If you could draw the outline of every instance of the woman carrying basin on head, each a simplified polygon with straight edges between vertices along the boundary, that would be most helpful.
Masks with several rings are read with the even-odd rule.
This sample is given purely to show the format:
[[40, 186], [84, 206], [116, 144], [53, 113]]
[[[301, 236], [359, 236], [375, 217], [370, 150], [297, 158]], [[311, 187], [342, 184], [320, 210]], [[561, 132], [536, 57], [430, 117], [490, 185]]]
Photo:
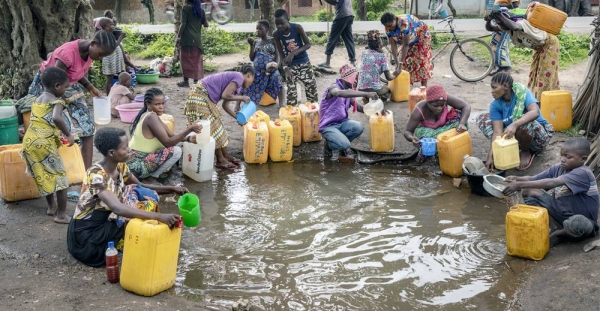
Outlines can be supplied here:
[[[404, 134], [405, 139], [413, 143], [415, 147], [420, 147], [420, 139], [425, 138], [435, 138], [440, 134], [454, 128], [459, 132], [467, 131], [467, 124], [471, 110], [471, 106], [463, 100], [453, 95], [447, 95], [445, 89], [440, 85], [435, 85], [427, 86], [426, 95], [426, 100], [420, 102], [416, 105], [409, 118]], [[425, 159], [420, 150], [417, 160], [418, 163], [422, 163]]]

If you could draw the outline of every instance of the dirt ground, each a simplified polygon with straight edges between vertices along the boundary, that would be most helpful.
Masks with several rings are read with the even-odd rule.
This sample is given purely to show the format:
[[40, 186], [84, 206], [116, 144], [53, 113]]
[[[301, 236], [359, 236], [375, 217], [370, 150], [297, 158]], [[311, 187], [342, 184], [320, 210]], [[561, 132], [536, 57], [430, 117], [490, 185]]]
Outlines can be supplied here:
[[[66, 247], [66, 226], [54, 224], [51, 218], [45, 215], [45, 201], [40, 199], [2, 205], [0, 209], [0, 289], [1, 309], [44, 310], [72, 310], [104, 308], [132, 310], [163, 309], [183, 310], [200, 309], [204, 307], [201, 302], [190, 301], [175, 295], [174, 288], [149, 299], [125, 292], [120, 286], [107, 283], [104, 270], [85, 267], [70, 256]], [[563, 245], [553, 248], [543, 261], [524, 264], [524, 271], [518, 271], [509, 283], [518, 280], [518, 290], [513, 299], [513, 309], [532, 310], [597, 309], [600, 299], [593, 295], [599, 288], [595, 279], [600, 263], [596, 260], [594, 251], [586, 254], [581, 250], [584, 243]], [[485, 158], [489, 144], [473, 122], [477, 115], [487, 110], [491, 99], [489, 79], [475, 83], [465, 83], [452, 76], [447, 57], [443, 56], [437, 60], [432, 83], [442, 84], [448, 92], [461, 97], [471, 104], [473, 108], [469, 122], [475, 156]], [[143, 93], [148, 87], [160, 87], [170, 98], [166, 111], [176, 118], [176, 132], [183, 130], [186, 122], [182, 112], [189, 89], [175, 86], [179, 78], [161, 78], [157, 85], [136, 85], [136, 92]], [[396, 151], [409, 151], [413, 148], [402, 136], [408, 113], [408, 102], [386, 103], [386, 107], [394, 113], [396, 132]], [[548, 150], [535, 159], [529, 173], [536, 173], [558, 161], [558, 150], [562, 141], [567, 137], [559, 133], [553, 140]], [[561, 87], [575, 95], [582, 81], [586, 67], [584, 63], [560, 72]], [[232, 118], [224, 114], [227, 130], [230, 136], [229, 150], [233, 155], [241, 157], [242, 143], [242, 130]], [[322, 143], [302, 144], [294, 150], [294, 161], [322, 157]], [[213, 60], [223, 70], [235, 66], [238, 61], [248, 61], [246, 53], [218, 57]], [[314, 65], [324, 60], [323, 46], [315, 46], [308, 51]], [[339, 68], [346, 60], [345, 48], [336, 48], [332, 63], [334, 68]], [[519, 66], [514, 73], [515, 81], [527, 83], [528, 66]], [[336, 77], [332, 75], [325, 75], [316, 79], [320, 94]], [[355, 141], [354, 146], [365, 149], [369, 148], [369, 133], [367, 125], [364, 134]], [[274, 105], [261, 108], [272, 117], [276, 117], [279, 109]], [[368, 120], [363, 114], [351, 114], [351, 118], [368, 125]], [[429, 161], [424, 167], [433, 171], [439, 170], [434, 161]], [[117, 119], [108, 126], [128, 127]], [[74, 206], [70, 202], [69, 211], [73, 211]]]

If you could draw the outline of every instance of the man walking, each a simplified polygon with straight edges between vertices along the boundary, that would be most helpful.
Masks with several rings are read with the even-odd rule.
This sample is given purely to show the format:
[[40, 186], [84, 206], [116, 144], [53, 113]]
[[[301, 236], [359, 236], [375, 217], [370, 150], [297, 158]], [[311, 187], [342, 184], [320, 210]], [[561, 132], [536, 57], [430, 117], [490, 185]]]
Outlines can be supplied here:
[[355, 65], [355, 47], [352, 35], [352, 27], [354, 16], [352, 9], [352, 4], [351, 0], [324, 0], [329, 4], [335, 6], [335, 15], [330, 32], [325, 52], [326, 56], [326, 61], [317, 65], [320, 67], [331, 68], [330, 63], [333, 52], [341, 35], [348, 53], [349, 60], [352, 65]]

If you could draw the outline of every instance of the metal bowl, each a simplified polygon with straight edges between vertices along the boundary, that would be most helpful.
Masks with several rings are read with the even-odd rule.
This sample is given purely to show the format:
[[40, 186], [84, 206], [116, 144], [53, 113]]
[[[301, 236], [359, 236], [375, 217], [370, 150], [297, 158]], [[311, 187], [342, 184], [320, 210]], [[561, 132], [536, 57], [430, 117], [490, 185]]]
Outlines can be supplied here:
[[504, 198], [504, 194], [502, 192], [506, 186], [504, 182], [505, 178], [497, 175], [487, 175], [483, 177], [484, 179], [483, 185], [485, 190], [490, 194], [498, 198]]

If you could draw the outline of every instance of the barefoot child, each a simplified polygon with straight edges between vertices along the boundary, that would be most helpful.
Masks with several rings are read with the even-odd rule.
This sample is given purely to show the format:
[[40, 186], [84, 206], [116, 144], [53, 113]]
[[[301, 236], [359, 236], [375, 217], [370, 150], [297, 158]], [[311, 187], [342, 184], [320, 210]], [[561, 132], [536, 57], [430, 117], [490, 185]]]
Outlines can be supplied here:
[[129, 218], [153, 219], [174, 227], [181, 218], [177, 214], [160, 214], [158, 205], [159, 199], [158, 194], [167, 194], [171, 193], [182, 194], [188, 192], [187, 188], [175, 186], [161, 186], [141, 184], [136, 177], [132, 175], [125, 163], [129, 157], [129, 151], [127, 133], [121, 129], [108, 127], [98, 130], [95, 136], [94, 144], [102, 156], [101, 160], [88, 169], [81, 188], [81, 195], [67, 232], [67, 241], [68, 251], [79, 261], [89, 266], [98, 267], [105, 265], [105, 253], [108, 242], [113, 241], [118, 250], [122, 251], [125, 229]]
[[133, 93], [133, 89], [129, 86], [131, 83], [131, 76], [126, 72], [121, 72], [119, 75], [119, 81], [112, 86], [110, 91], [108, 95], [111, 101], [111, 113], [113, 117], [119, 117], [119, 113], [116, 109], [116, 106], [129, 103], [133, 101], [135, 97]]
[[[569, 139], [563, 143], [560, 153], [560, 163], [553, 166], [534, 176], [510, 176], [506, 178], [507, 185], [503, 193], [509, 195], [521, 189], [526, 204], [544, 207], [548, 210], [552, 232], [550, 236], [550, 242], [551, 246], [569, 239], [582, 240], [596, 235], [599, 228], [597, 223], [599, 206], [599, 201], [597, 185], [595, 177], [591, 170], [584, 165], [590, 152], [590, 144], [585, 138], [577, 137]], [[549, 193], [543, 189], [552, 189]]]
[[[61, 131], [67, 139], [71, 147], [74, 142], [74, 137], [71, 133], [63, 117], [63, 111], [66, 107], [66, 102], [61, 98], [69, 84], [69, 79], [66, 72], [56, 67], [47, 67], [41, 77], [41, 81], [45, 91], [32, 103], [30, 125], [23, 139], [23, 149], [22, 154], [27, 164], [27, 169], [34, 179], [41, 195], [45, 196], [48, 206], [47, 214], [54, 217], [56, 223], [69, 224], [70, 218], [66, 213], [68, 181], [65, 169], [57, 149], [62, 145], [60, 138]], [[56, 202], [53, 194], [56, 193]]]

